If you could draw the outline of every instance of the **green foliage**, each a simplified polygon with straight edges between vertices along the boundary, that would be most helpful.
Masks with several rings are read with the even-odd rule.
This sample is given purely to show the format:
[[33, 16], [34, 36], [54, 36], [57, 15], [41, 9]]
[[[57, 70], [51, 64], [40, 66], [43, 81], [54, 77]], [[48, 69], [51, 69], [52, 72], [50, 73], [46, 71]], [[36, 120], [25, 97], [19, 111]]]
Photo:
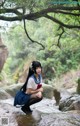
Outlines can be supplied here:
[[[45, 49], [43, 50], [42, 51], [40, 45], [31, 42], [27, 37], [24, 31], [22, 24], [13, 25], [13, 27], [9, 29], [8, 33], [7, 31], [7, 37], [4, 33], [4, 41], [6, 44], [8, 48], [9, 52], [9, 57], [4, 67], [4, 71], [8, 74], [10, 75], [10, 73], [16, 82], [17, 82], [19, 78], [19, 73], [23, 71], [24, 64], [29, 60], [32, 60], [32, 56], [34, 59], [34, 57], [42, 63], [44, 75], [44, 78], [50, 79], [50, 80], [54, 78], [54, 77], [58, 77], [62, 74], [63, 74], [72, 69], [77, 69], [79, 65], [80, 61], [80, 32], [78, 29], [74, 30], [74, 29], [72, 30], [64, 29], [65, 31], [60, 40], [61, 46], [61, 48], [57, 47], [57, 44], [59, 35], [62, 31], [63, 30], [59, 29], [59, 25], [55, 25], [55, 23], [51, 24], [53, 23], [49, 20], [45, 20], [47, 19], [43, 18], [39, 20], [37, 20], [37, 22], [27, 22], [26, 24], [27, 30], [29, 34], [32, 39], [37, 41], [41, 43], [45, 46]], [[68, 22], [69, 16], [64, 17], [59, 15], [57, 18], [62, 18], [60, 19], [65, 21], [66, 24]], [[75, 18], [71, 20], [74, 22], [75, 20]]]

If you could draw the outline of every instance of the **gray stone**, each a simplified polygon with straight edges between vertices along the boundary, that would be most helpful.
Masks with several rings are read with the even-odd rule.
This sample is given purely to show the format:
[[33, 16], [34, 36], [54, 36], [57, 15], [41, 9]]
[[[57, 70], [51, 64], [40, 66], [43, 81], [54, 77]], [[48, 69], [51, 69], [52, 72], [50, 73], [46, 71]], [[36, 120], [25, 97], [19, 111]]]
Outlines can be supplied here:
[[[0, 122], [1, 126], [5, 125], [6, 126], [6, 125], [9, 126], [18, 126], [17, 122], [15, 118], [15, 115], [13, 113], [15, 109], [12, 105], [1, 103], [0, 104]], [[4, 121], [6, 118], [6, 122]], [[1, 121], [2, 119], [3, 121], [4, 122]]]
[[43, 93], [43, 97], [50, 98], [54, 97], [53, 96], [53, 87], [51, 85], [43, 84], [43, 91], [44, 89]]
[[21, 87], [23, 84], [21, 83], [17, 83], [19, 84], [15, 84], [8, 86], [4, 87], [4, 90], [12, 96], [14, 97], [17, 91], [19, 91]]
[[59, 106], [59, 110], [65, 111], [72, 110], [80, 110], [80, 95], [74, 94], [76, 95], [74, 95], [70, 97], [65, 99], [66, 100], [61, 100]]
[[10, 94], [9, 94], [4, 90], [0, 88], [0, 99], [7, 99], [11, 97]]
[[[17, 91], [19, 91], [21, 87], [23, 84], [24, 83], [17, 83], [19, 84], [14, 84], [10, 86], [4, 87], [5, 91], [10, 94], [10, 95], [14, 97]], [[43, 84], [43, 91], [44, 89], [43, 93], [43, 97], [50, 98], [54, 97], [53, 96], [53, 87], [51, 85]]]
[[59, 113], [45, 114], [40, 117], [42, 118], [38, 126], [80, 126], [80, 112], [77, 112], [73, 111], [71, 112], [67, 112]]

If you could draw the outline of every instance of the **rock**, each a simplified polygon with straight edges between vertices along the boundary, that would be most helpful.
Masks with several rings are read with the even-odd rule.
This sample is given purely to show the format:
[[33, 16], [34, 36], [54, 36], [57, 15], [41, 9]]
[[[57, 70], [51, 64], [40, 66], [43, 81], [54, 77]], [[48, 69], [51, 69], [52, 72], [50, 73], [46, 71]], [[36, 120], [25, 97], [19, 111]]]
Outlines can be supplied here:
[[32, 105], [31, 108], [32, 110], [36, 110], [40, 113], [46, 113], [44, 114], [49, 113], [47, 114], [51, 113], [55, 113], [60, 112], [57, 105], [56, 107], [55, 104], [55, 100], [53, 99], [44, 98], [39, 102], [37, 103]]
[[4, 90], [0, 88], [0, 99], [6, 99], [11, 98], [10, 94], [9, 94]]
[[61, 97], [61, 101], [67, 99], [67, 98], [71, 97], [71, 93], [67, 90], [65, 89], [61, 89], [60, 92]]
[[51, 85], [43, 84], [43, 97], [50, 98], [54, 97], [53, 96], [53, 87]]
[[[17, 108], [13, 106], [12, 105], [14, 99], [13, 98], [11, 99], [1, 101], [0, 106], [0, 111], [2, 116], [9, 117], [9, 120], [12, 122], [10, 122], [10, 126], [11, 126], [11, 123], [13, 124], [14, 121], [14, 126], [16, 126], [16, 120], [19, 126], [22, 126], [24, 123], [24, 126], [26, 126], [27, 123], [27, 126], [37, 126], [37, 121], [41, 119], [41, 115], [44, 113], [48, 114], [51, 113], [57, 113], [61, 112], [59, 111], [57, 106], [54, 105], [55, 101], [51, 99], [49, 99], [43, 98], [43, 100], [37, 103], [30, 106], [33, 111], [33, 113], [28, 115], [26, 115], [22, 112], [20, 108]], [[12, 104], [11, 102], [12, 100]]]
[[9, 126], [7, 125], [12, 126], [18, 126], [17, 122], [15, 118], [15, 115], [13, 114], [14, 110], [14, 107], [8, 104], [0, 103], [0, 125], [3, 126], [1, 125], [7, 126], [5, 125]]
[[73, 86], [73, 87], [66, 90], [71, 94], [76, 94], [76, 87]]
[[80, 94], [80, 77], [77, 82], [78, 84], [77, 89], [77, 93]]
[[12, 96], [14, 97], [17, 91], [19, 91], [21, 87], [23, 84], [21, 83], [17, 83], [19, 84], [15, 84], [8, 86], [4, 87], [4, 90]]
[[74, 95], [70, 97], [65, 99], [66, 100], [61, 100], [59, 106], [59, 110], [65, 111], [72, 110], [80, 110], [80, 95], [74, 94], [76, 95]]
[[67, 112], [59, 113], [45, 114], [41, 116], [41, 120], [38, 125], [39, 126], [79, 126], [80, 124], [80, 112], [77, 112], [73, 111], [71, 112]]
[[[5, 91], [10, 94], [10, 95], [14, 97], [17, 91], [19, 91], [21, 87], [23, 84], [24, 83], [17, 83], [19, 84], [15, 84], [5, 87], [4, 86]], [[43, 90], [44, 88], [43, 97], [49, 98], [52, 98], [53, 96], [53, 89], [51, 85], [43, 84]]]
[[56, 105], [58, 105], [60, 101], [61, 98], [60, 93], [57, 89], [54, 89], [53, 91], [56, 102]]
[[54, 105], [54, 101], [50, 99], [45, 99], [47, 98], [43, 99], [44, 100], [31, 106], [31, 109], [33, 109], [33, 113], [31, 114], [26, 115], [22, 112], [20, 108], [17, 108], [7, 103], [0, 103], [0, 112], [1, 114], [0, 119], [6, 117], [4, 118], [8, 118], [9, 122], [9, 126], [24, 126], [22, 125], [27, 126], [79, 126], [80, 124], [80, 111], [74, 111], [62, 112], [58, 110], [57, 106]]

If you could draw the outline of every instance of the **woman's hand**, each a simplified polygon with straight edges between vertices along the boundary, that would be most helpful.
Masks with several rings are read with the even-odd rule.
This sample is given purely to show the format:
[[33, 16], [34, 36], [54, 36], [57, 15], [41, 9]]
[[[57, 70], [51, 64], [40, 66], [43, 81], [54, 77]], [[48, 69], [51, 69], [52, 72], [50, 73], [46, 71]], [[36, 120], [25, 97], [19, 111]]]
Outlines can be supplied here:
[[36, 97], [41, 98], [42, 98], [42, 92], [38, 92], [37, 94], [36, 92]]
[[42, 87], [38, 89], [39, 92], [43, 92], [43, 88]]

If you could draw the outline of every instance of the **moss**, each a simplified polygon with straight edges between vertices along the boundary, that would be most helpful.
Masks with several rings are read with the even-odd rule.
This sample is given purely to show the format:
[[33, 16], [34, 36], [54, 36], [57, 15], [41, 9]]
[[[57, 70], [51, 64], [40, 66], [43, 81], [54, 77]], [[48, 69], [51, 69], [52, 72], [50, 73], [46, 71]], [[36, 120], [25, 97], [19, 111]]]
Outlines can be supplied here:
[[80, 79], [79, 77], [77, 82], [78, 84], [77, 89], [77, 93], [80, 94]]

